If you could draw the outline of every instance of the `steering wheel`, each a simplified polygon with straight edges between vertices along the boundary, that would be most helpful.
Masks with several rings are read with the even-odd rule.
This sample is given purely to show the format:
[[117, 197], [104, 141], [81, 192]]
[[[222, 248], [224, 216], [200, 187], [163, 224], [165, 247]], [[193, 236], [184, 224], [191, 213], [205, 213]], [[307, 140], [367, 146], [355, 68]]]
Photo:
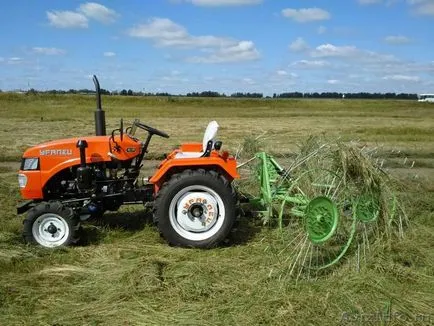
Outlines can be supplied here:
[[140, 128], [147, 131], [152, 134], [156, 134], [157, 135], [165, 138], [169, 138], [169, 136], [168, 134], [164, 132], [149, 126], [142, 123], [136, 121], [135, 124]]

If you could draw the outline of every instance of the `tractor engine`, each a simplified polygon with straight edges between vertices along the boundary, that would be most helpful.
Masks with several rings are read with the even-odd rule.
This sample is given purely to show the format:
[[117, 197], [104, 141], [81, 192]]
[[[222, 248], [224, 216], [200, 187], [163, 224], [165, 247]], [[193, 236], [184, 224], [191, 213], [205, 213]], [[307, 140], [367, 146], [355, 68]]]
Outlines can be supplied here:
[[[137, 180], [138, 174], [137, 170], [132, 167], [132, 160], [122, 161], [108, 161], [86, 164], [86, 149], [89, 145], [85, 139], [80, 139], [77, 143], [77, 147], [80, 153], [80, 165], [67, 168], [62, 170], [49, 179], [42, 188], [42, 193], [39, 199], [46, 201], [55, 200], [60, 200], [64, 203], [69, 203], [69, 206], [77, 207], [79, 206], [83, 207], [81, 214], [98, 214], [108, 210], [113, 211], [117, 210], [125, 201], [130, 202], [143, 201], [152, 197], [152, 188], [148, 186], [148, 191], [140, 191], [137, 195]], [[28, 181], [35, 179], [33, 174], [28, 175], [25, 171]], [[25, 193], [31, 191], [27, 185], [21, 191]], [[40, 171], [41, 177], [45, 174], [45, 171]], [[38, 160], [45, 162], [43, 157]]]
[[[27, 150], [23, 156], [19, 177], [21, 195], [24, 199], [31, 200], [33, 204], [39, 201], [60, 201], [64, 204], [75, 209], [80, 209], [80, 215], [98, 214], [108, 210], [116, 210], [124, 203], [141, 203], [153, 200], [153, 186], [149, 184], [139, 184], [138, 180], [143, 154], [143, 144], [131, 134], [124, 135], [113, 132], [109, 135], [91, 136], [58, 140], [38, 145]], [[23, 204], [23, 210], [30, 208]]]

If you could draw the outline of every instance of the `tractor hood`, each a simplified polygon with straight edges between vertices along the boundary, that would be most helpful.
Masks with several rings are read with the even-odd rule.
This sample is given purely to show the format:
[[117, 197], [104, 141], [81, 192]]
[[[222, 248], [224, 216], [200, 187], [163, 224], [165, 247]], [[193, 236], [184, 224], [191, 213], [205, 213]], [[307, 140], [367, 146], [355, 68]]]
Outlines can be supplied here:
[[57, 168], [64, 167], [68, 167], [80, 164], [80, 152], [77, 143], [80, 140], [85, 140], [88, 146], [85, 150], [86, 156], [86, 163], [90, 164], [94, 163], [112, 161], [114, 158], [123, 161], [131, 159], [139, 155], [141, 150], [141, 142], [124, 134], [122, 141], [119, 136], [115, 136], [114, 139], [109, 136], [92, 136], [63, 139], [46, 142], [28, 149], [24, 152], [23, 159], [30, 158], [39, 158], [41, 170], [51, 169], [56, 166]]
[[88, 144], [87, 157], [90, 153], [90, 157], [94, 153], [104, 154], [108, 158], [107, 152], [109, 151], [109, 136], [88, 136], [90, 137], [71, 138], [55, 140], [39, 144], [26, 150], [23, 155], [23, 158], [34, 158], [38, 157], [43, 158], [60, 158], [63, 160], [70, 158], [79, 158], [79, 149], [75, 146], [79, 140], [85, 140]]

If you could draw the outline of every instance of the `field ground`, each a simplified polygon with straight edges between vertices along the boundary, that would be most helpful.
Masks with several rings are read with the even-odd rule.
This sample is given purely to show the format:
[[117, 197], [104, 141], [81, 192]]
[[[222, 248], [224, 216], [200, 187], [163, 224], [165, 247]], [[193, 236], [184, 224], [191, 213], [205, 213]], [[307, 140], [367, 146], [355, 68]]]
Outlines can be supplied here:
[[330, 100], [272, 100], [103, 97], [108, 130], [118, 127], [121, 116], [126, 123], [136, 117], [148, 124], [169, 133], [170, 139], [154, 138], [150, 148], [150, 160], [145, 173], [150, 173], [160, 157], [182, 142], [201, 140], [204, 129], [209, 121], [215, 119], [220, 123], [219, 137], [224, 147], [235, 153], [246, 137], [262, 135], [264, 149], [288, 160], [297, 148], [297, 144], [309, 135], [323, 135], [348, 141], [355, 140], [377, 149], [377, 156], [388, 170], [404, 184], [402, 194], [411, 223], [403, 240], [374, 244], [359, 271], [348, 261], [318, 280], [294, 282], [281, 276], [285, 264], [269, 251], [278, 236], [278, 231], [243, 217], [225, 245], [211, 250], [190, 250], [170, 247], [160, 237], [150, 220], [150, 216], [135, 207], [124, 207], [121, 212], [108, 214], [106, 222], [86, 226], [86, 237], [79, 246], [51, 251], [25, 245], [21, 238], [23, 216], [16, 216], [15, 206], [19, 198], [16, 174], [22, 152], [28, 147], [47, 140], [94, 133], [93, 113], [95, 106], [93, 96], [35, 96], [0, 94], [0, 197], [2, 212], [0, 220], [0, 325], [347, 325], [427, 325], [434, 324], [434, 135], [434, 105], [410, 101]]

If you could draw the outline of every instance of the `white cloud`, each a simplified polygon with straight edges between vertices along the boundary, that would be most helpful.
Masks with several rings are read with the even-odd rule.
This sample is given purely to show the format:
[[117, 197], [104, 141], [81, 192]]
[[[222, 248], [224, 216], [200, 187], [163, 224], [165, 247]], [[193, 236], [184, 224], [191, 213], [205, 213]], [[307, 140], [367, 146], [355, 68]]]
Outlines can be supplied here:
[[148, 39], [154, 42], [157, 46], [170, 47], [175, 47], [197, 49], [209, 54], [206, 56], [197, 56], [189, 58], [188, 61], [199, 63], [211, 63], [234, 62], [256, 60], [261, 56], [252, 41], [241, 41], [226, 37], [221, 37], [209, 35], [201, 36], [196, 36], [189, 34], [186, 28], [166, 18], [152, 18], [148, 23], [137, 25], [129, 30], [127, 34], [132, 37]]
[[340, 83], [340, 81], [335, 79], [331, 79], [327, 80], [327, 83], [330, 84], [336, 84]]
[[129, 30], [128, 34], [133, 37], [153, 39], [154, 41], [159, 42], [166, 43], [167, 40], [188, 38], [190, 37], [184, 27], [180, 25], [175, 23], [169, 19], [165, 18], [151, 18], [147, 24], [141, 24], [137, 25]]
[[358, 0], [359, 3], [363, 5], [368, 5], [373, 4], [382, 3], [382, 0]]
[[112, 23], [116, 20], [119, 15], [115, 11], [104, 6], [100, 4], [92, 2], [87, 2], [89, 3], [82, 4], [79, 6], [78, 11], [82, 13], [89, 18], [93, 19], [102, 23]]
[[387, 43], [392, 44], [406, 44], [411, 42], [411, 41], [408, 37], [400, 35], [393, 35], [385, 37], [384, 41]]
[[105, 52], [102, 54], [106, 57], [112, 57], [116, 56], [116, 53], [115, 52], [107, 51], [109, 52]]
[[317, 30], [317, 33], [321, 35], [322, 34], [324, 34], [327, 30], [328, 29], [324, 26], [319, 26]]
[[419, 82], [420, 81], [420, 77], [418, 76], [402, 75], [398, 74], [396, 75], [392, 75], [384, 76], [383, 78], [384, 80], [399, 81], [415, 82]]
[[7, 63], [11, 65], [14, 65], [19, 64], [23, 62], [23, 59], [19, 57], [10, 57], [9, 59], [8, 57]]
[[330, 44], [323, 44], [315, 48], [311, 53], [311, 57], [331, 57], [347, 59], [354, 59], [359, 61], [379, 63], [382, 62], [396, 62], [397, 60], [395, 56], [387, 54], [382, 54], [371, 51], [360, 49], [354, 46], [337, 46]]
[[383, 4], [389, 7], [395, 4], [396, 3], [402, 1], [400, 0], [358, 0], [359, 4], [364, 5], [370, 5]]
[[176, 70], [171, 70], [168, 75], [166, 74], [165, 76], [161, 77], [161, 80], [173, 82], [188, 82], [189, 80], [189, 78], [185, 77], [180, 71]]
[[286, 84], [291, 83], [289, 84], [293, 84], [298, 77], [298, 74], [282, 69], [280, 69], [275, 71], [269, 75], [269, 80], [271, 84], [266, 85], [265, 87], [269, 86], [268, 87], [272, 85], [272, 84], [276, 84], [275, 88], [276, 87], [278, 88], [282, 86], [282, 83]]
[[297, 22], [303, 23], [305, 22], [318, 21], [327, 20], [331, 18], [331, 16], [329, 12], [323, 9], [318, 8], [314, 7], [315, 8], [309, 8], [295, 9], [287, 8], [282, 10], [282, 15], [287, 18], [289, 18]]
[[322, 68], [329, 67], [330, 65], [330, 63], [326, 61], [322, 60], [299, 60], [299, 61], [292, 62], [290, 66], [293, 66], [299, 68]]
[[217, 50], [213, 53], [208, 56], [197, 56], [189, 58], [188, 61], [198, 63], [223, 63], [234, 62], [251, 61], [259, 59], [260, 57], [259, 51], [255, 48], [254, 43], [250, 41], [241, 41], [234, 45], [223, 47]]
[[143, 24], [137, 25], [129, 30], [128, 34], [133, 37], [149, 39], [153, 40], [158, 46], [167, 46], [188, 47], [192, 48], [199, 47], [212, 47], [230, 45], [232, 45], [235, 41], [229, 38], [212, 36], [211, 35], [205, 36], [194, 36], [189, 34], [186, 28], [166, 18], [151, 18], [147, 24]]
[[47, 11], [46, 13], [49, 21], [50, 25], [59, 28], [88, 28], [88, 19], [83, 14], [71, 11]]
[[305, 51], [309, 49], [309, 47], [307, 43], [303, 38], [299, 37], [296, 40], [289, 45], [289, 49], [294, 52], [301, 52]]
[[234, 6], [251, 5], [255, 5], [259, 4], [263, 2], [263, 0], [184, 0], [186, 1], [198, 6], [207, 6], [211, 7], [222, 6]]
[[423, 73], [430, 74], [434, 76], [434, 61], [430, 61], [432, 62], [424, 63], [420, 63], [414, 62], [397, 65], [394, 67], [396, 72], [403, 73], [403, 72], [408, 73]]
[[313, 58], [314, 57], [348, 57], [355, 56], [359, 54], [359, 50], [354, 46], [335, 46], [331, 44], [323, 44], [316, 47], [316, 48], [312, 53]]
[[76, 11], [48, 11], [46, 12], [50, 25], [59, 28], [87, 28], [88, 26], [89, 19], [93, 19], [102, 23], [111, 23], [115, 21], [119, 15], [115, 11], [104, 6], [100, 4], [92, 2], [87, 2], [79, 6]]
[[434, 0], [407, 0], [407, 2], [415, 7], [413, 11], [414, 11], [415, 14], [420, 15], [425, 15], [434, 16]]
[[33, 53], [47, 55], [62, 55], [66, 54], [66, 51], [62, 49], [51, 47], [52, 48], [42, 47], [33, 47], [32, 50]]
[[164, 81], [175, 82], [188, 82], [189, 80], [189, 79], [184, 77], [184, 78], [177, 76], [172, 75], [168, 76], [164, 76], [160, 79]]
[[242, 81], [247, 84], [252, 85], [256, 83], [253, 79], [249, 78], [243, 78]]

